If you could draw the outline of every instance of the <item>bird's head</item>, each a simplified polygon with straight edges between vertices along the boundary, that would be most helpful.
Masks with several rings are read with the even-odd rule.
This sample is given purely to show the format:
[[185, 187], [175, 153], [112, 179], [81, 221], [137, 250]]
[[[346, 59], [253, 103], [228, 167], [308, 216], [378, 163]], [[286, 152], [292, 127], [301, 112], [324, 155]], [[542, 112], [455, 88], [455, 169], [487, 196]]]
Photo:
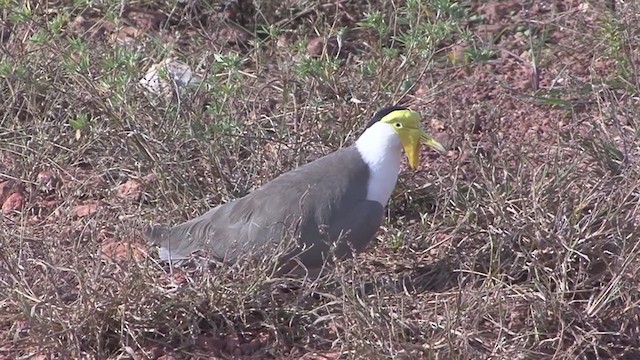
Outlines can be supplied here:
[[423, 144], [441, 153], [446, 152], [445, 148], [437, 141], [424, 131], [421, 125], [421, 117], [419, 113], [405, 107], [397, 106], [393, 106], [379, 110], [369, 122], [368, 127], [376, 123], [386, 124], [392, 128], [399, 137], [406, 154], [410, 166], [414, 169], [418, 166], [420, 159], [420, 146]]

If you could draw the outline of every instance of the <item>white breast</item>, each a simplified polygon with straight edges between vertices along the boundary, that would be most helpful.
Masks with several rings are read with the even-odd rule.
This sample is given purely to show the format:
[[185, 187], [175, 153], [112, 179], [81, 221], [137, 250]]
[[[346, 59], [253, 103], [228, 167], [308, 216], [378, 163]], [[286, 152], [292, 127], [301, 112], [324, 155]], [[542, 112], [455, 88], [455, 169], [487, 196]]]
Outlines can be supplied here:
[[395, 187], [400, 169], [402, 150], [402, 146], [398, 133], [388, 124], [378, 122], [369, 127], [356, 142], [356, 147], [366, 164], [369, 166], [370, 174], [367, 191], [367, 200], [373, 200], [378, 202], [384, 206], [386, 206]]

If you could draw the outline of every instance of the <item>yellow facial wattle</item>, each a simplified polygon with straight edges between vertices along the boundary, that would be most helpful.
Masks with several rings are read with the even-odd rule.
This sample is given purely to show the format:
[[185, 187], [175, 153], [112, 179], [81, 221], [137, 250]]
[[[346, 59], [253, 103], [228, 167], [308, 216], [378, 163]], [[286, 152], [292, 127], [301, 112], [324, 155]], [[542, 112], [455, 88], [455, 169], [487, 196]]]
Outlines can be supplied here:
[[407, 157], [409, 166], [414, 170], [418, 167], [420, 160], [420, 146], [423, 144], [437, 151], [442, 153], [446, 152], [445, 148], [422, 129], [420, 121], [420, 114], [414, 111], [408, 110], [397, 110], [390, 113], [380, 121], [390, 124], [398, 134], [402, 143], [405, 152]]
[[409, 166], [413, 169], [417, 168], [420, 161], [420, 143], [419, 141], [420, 135], [418, 131], [412, 130], [414, 131], [406, 131], [399, 134], [402, 142], [405, 153], [407, 157]]

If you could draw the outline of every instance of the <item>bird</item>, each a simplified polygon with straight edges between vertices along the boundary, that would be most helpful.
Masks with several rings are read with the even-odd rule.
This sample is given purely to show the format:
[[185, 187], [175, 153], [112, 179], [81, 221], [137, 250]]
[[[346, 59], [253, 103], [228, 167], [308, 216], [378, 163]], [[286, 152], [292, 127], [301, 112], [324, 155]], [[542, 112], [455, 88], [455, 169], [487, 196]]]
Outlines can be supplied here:
[[422, 128], [420, 113], [403, 106], [388, 106], [376, 111], [357, 140], [352, 144], [278, 176], [243, 197], [218, 205], [199, 216], [174, 226], [152, 225], [145, 228], [145, 236], [150, 244], [159, 247], [158, 256], [163, 261], [179, 264], [201, 251], [222, 262], [234, 262], [246, 255], [255, 258], [269, 256], [277, 261], [281, 274], [301, 265], [307, 269], [319, 269], [336, 259], [345, 259], [365, 250], [375, 237], [384, 219], [384, 210], [396, 185], [401, 168], [403, 149], [406, 155], [408, 164], [413, 170], [419, 166], [421, 144], [445, 154], [445, 148]]

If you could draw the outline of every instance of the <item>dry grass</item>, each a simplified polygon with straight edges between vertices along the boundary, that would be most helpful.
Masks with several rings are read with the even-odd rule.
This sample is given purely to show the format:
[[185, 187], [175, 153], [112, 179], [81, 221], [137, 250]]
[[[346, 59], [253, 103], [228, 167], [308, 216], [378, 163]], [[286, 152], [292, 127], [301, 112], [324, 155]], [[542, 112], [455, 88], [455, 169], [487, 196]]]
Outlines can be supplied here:
[[[134, 2], [123, 8], [120, 2], [61, 1], [55, 4], [4, 1], [0, 25], [0, 177], [25, 196], [25, 206], [2, 216], [0, 228], [0, 358], [250, 358], [333, 359], [337, 358], [514, 359], [634, 359], [640, 357], [640, 311], [638, 241], [640, 182], [638, 135], [639, 8], [631, 2], [568, 2], [560, 7], [550, 3], [419, 1], [342, 1], [323, 4], [293, 0], [284, 2], [226, 1], [226, 10], [194, 2]], [[394, 103], [409, 105], [425, 114], [425, 125], [452, 149], [447, 158], [425, 153], [423, 171], [402, 174], [377, 243], [368, 253], [339, 265], [326, 279], [302, 281], [271, 277], [267, 263], [211, 268], [202, 265], [175, 269], [164, 268], [140, 239], [143, 226], [151, 222], [174, 224], [248, 192], [281, 173], [354, 141], [366, 120], [377, 108]], [[137, 83], [149, 66], [171, 55], [183, 60], [204, 77], [202, 84], [168, 98], [154, 96]], [[129, 197], [119, 189], [128, 182], [142, 184], [142, 192]], [[316, 49], [306, 47], [317, 35], [327, 40]], [[49, 172], [57, 182], [42, 182], [42, 172]], [[136, 36], [117, 35], [124, 26]]]

